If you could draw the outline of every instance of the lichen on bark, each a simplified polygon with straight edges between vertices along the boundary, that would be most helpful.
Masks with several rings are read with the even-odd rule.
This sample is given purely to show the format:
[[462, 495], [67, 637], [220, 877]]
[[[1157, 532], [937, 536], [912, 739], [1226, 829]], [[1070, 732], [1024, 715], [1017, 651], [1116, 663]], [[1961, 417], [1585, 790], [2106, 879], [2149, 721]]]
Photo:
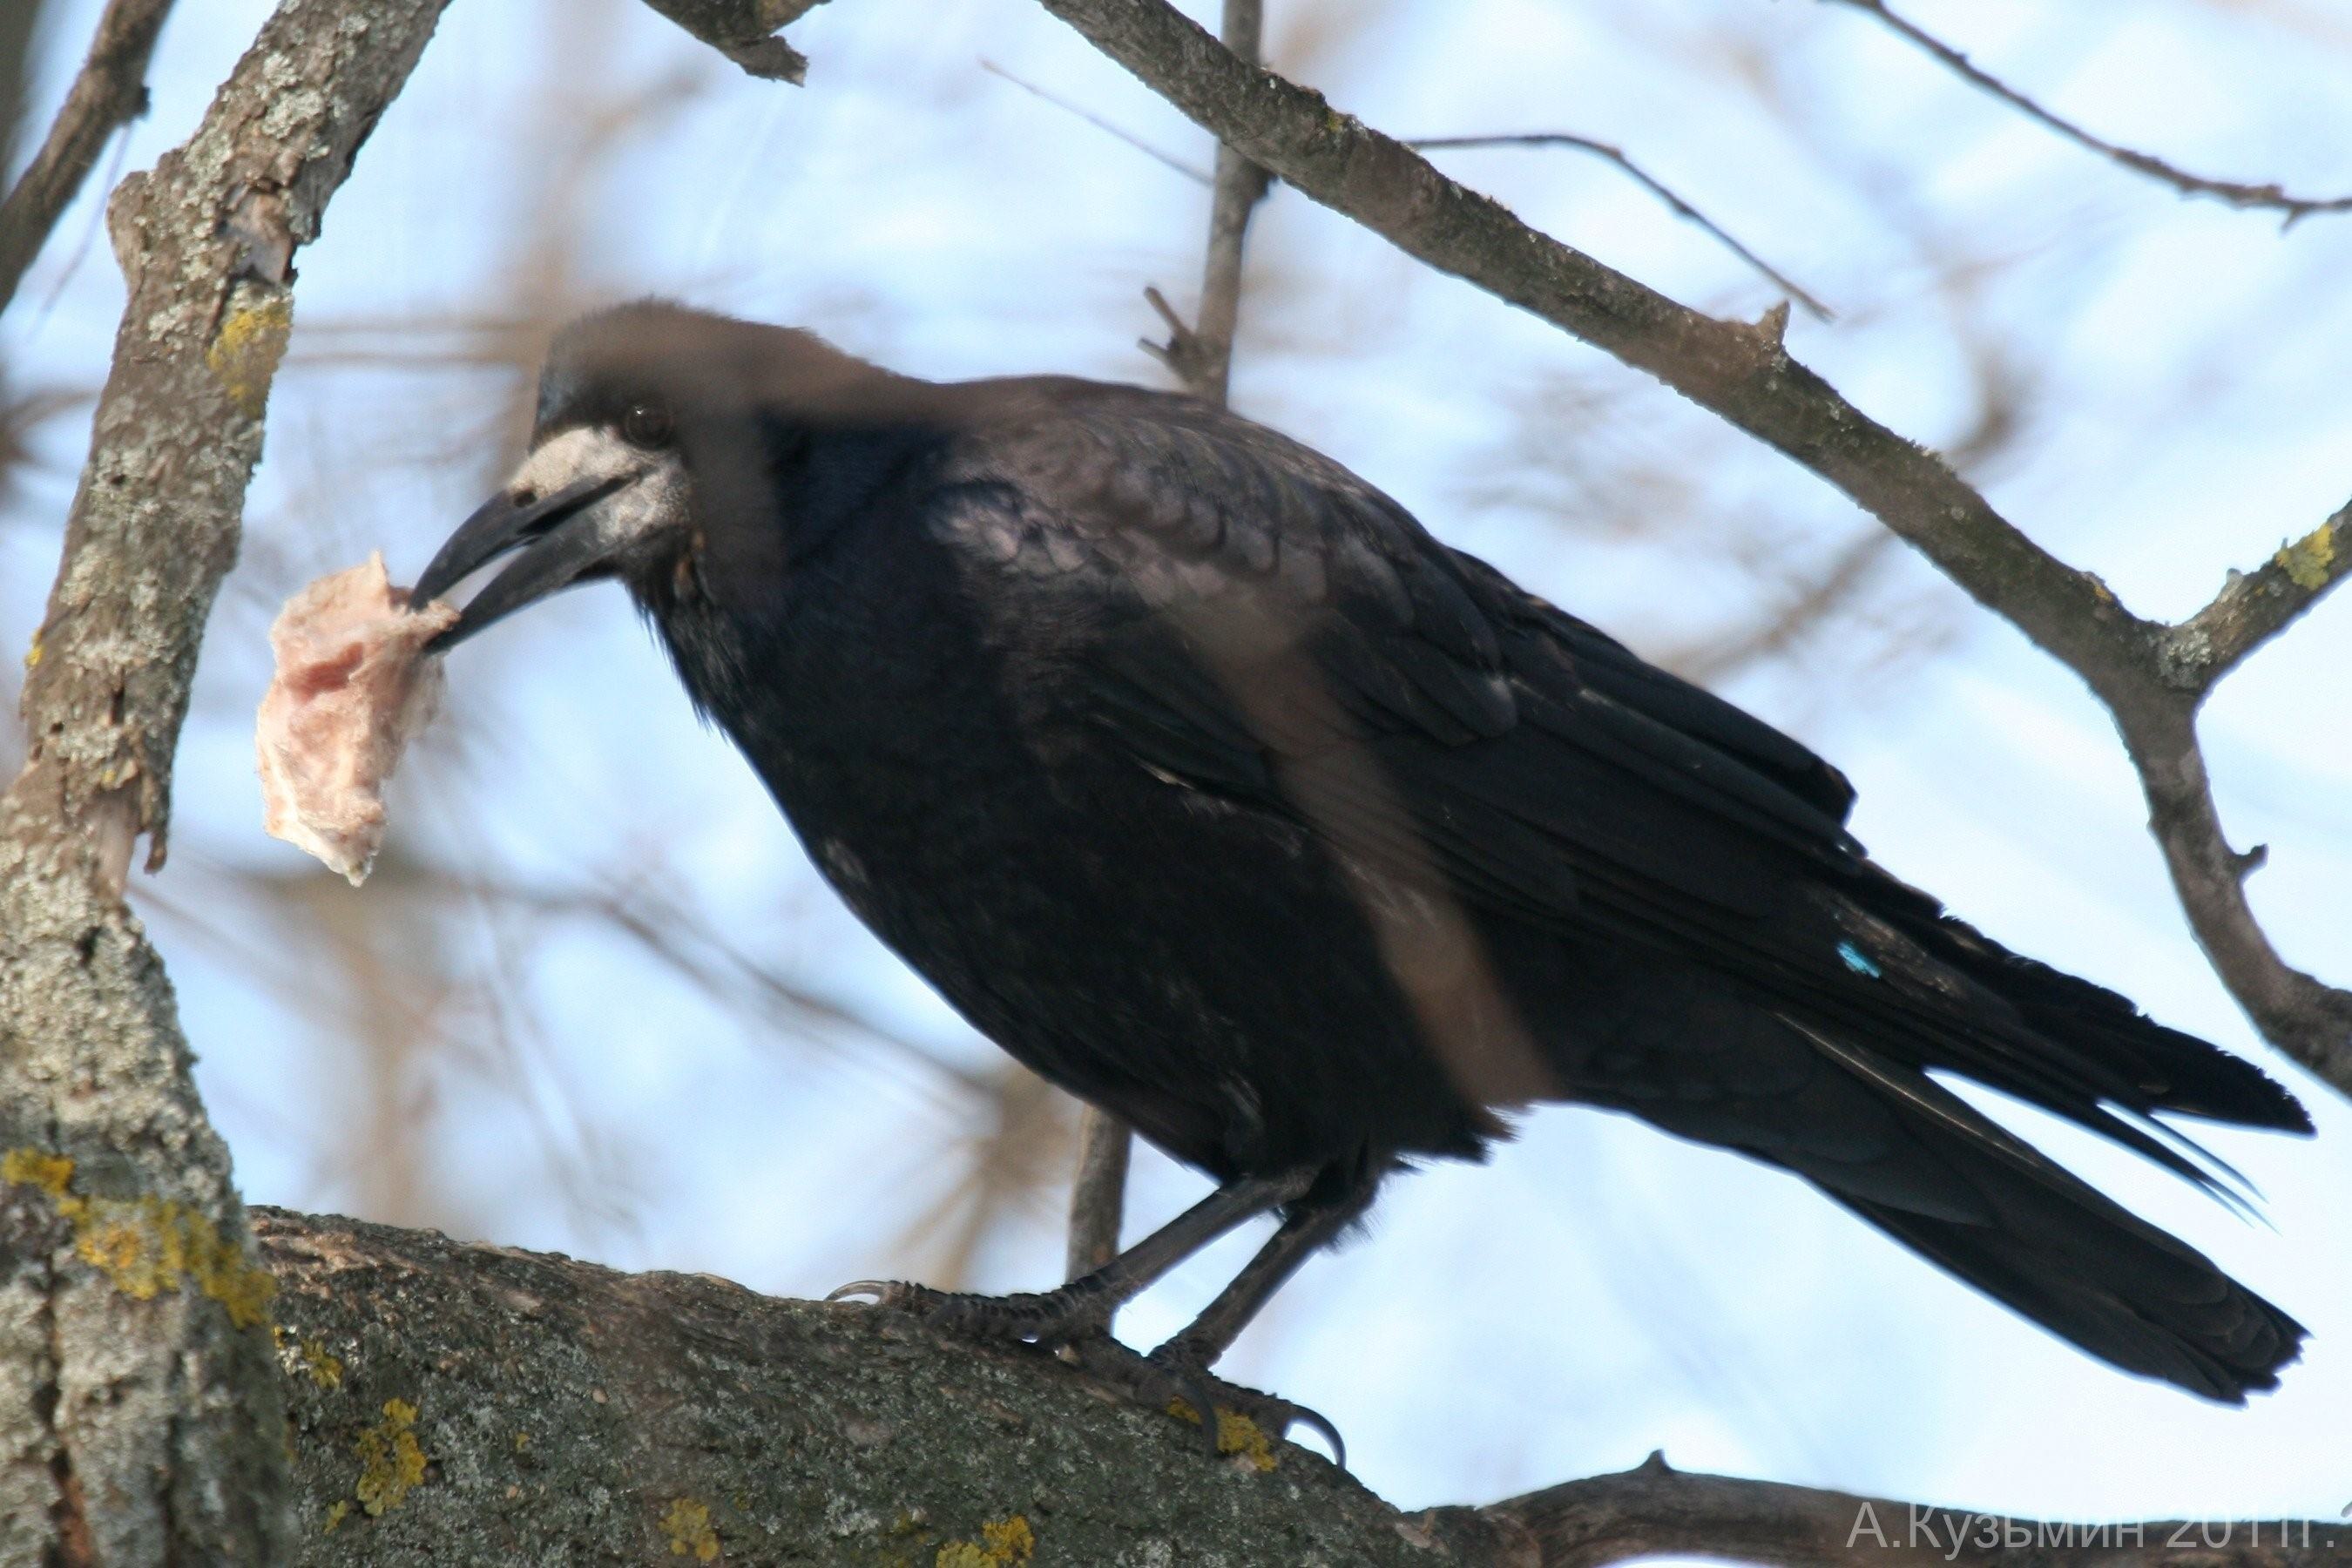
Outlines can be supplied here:
[[204, 623], [236, 551], [245, 488], [261, 450], [262, 414], [291, 321], [291, 254], [318, 233], [322, 209], [420, 53], [446, 0], [285, 0], [246, 53], [188, 142], [116, 190], [108, 220], [129, 295], [45, 619], [26, 659], [27, 763], [0, 801], [0, 1150], [11, 1152], [0, 1215], [0, 1563], [269, 1564], [282, 1560], [287, 1468], [264, 1302], [226, 1151], [205, 1119], [168, 980], [122, 894], [137, 837], [161, 863], [172, 763]]
[[[324, 1565], [694, 1563], [960, 1565], [1285, 1564], [1286, 1568], [1440, 1568], [1463, 1560], [1317, 1454], [1284, 1444], [1211, 1458], [1196, 1425], [1125, 1403], [1035, 1351], [983, 1349], [945, 1339], [896, 1312], [767, 1298], [705, 1275], [623, 1275], [590, 1264], [351, 1221], [255, 1210], [262, 1256], [279, 1281], [280, 1364], [296, 1472], [297, 1560]], [[335, 1357], [335, 1379], [312, 1376], [313, 1353]], [[406, 1483], [387, 1490], [408, 1439]]]

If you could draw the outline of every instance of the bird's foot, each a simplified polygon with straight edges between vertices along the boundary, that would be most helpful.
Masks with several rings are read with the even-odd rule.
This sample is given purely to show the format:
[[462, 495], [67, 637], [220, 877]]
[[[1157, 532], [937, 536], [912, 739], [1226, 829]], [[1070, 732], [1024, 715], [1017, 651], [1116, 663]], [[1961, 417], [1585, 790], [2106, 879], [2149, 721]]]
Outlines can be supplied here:
[[944, 1331], [963, 1337], [1002, 1342], [1031, 1342], [1052, 1350], [1081, 1339], [1104, 1335], [1111, 1304], [1098, 1292], [1066, 1287], [1051, 1291], [995, 1296], [939, 1290], [908, 1282], [864, 1280], [845, 1285], [824, 1298], [828, 1302], [865, 1298], [880, 1307], [908, 1312]]
[[1297, 1404], [1220, 1379], [1191, 1357], [1170, 1353], [1167, 1346], [1146, 1356], [1103, 1334], [1070, 1342], [1063, 1355], [1095, 1378], [1114, 1387], [1135, 1402], [1198, 1424], [1212, 1454], [1244, 1457], [1264, 1470], [1275, 1468], [1271, 1442], [1286, 1439], [1291, 1427], [1303, 1426], [1320, 1435], [1339, 1467], [1345, 1468], [1345, 1445], [1335, 1426], [1318, 1413]]
[[994, 1296], [943, 1291], [908, 1282], [864, 1280], [843, 1286], [826, 1296], [828, 1302], [864, 1299], [880, 1307], [909, 1313], [950, 1334], [993, 1342], [1028, 1342], [1060, 1352], [1063, 1359], [1139, 1404], [1198, 1423], [1212, 1454], [1244, 1455], [1262, 1468], [1272, 1468], [1271, 1440], [1284, 1439], [1293, 1426], [1304, 1426], [1320, 1435], [1341, 1468], [1345, 1466], [1345, 1444], [1331, 1422], [1308, 1407], [1216, 1378], [1181, 1338], [1147, 1355], [1117, 1342], [1107, 1331], [1111, 1303], [1103, 1293], [1068, 1286], [1052, 1291]]

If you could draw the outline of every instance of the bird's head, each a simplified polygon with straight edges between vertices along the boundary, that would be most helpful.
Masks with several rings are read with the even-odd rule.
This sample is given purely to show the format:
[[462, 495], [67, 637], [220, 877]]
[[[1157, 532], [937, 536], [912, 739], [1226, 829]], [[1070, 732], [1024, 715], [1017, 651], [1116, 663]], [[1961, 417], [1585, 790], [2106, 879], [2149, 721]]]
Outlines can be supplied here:
[[509, 553], [516, 557], [463, 607], [459, 619], [428, 647], [437, 653], [568, 585], [617, 577], [646, 601], [688, 581], [721, 591], [780, 567], [789, 547], [772, 495], [780, 431], [795, 432], [846, 416], [906, 383], [800, 331], [729, 319], [663, 303], [635, 303], [576, 321], [555, 339], [542, 370], [530, 450], [507, 483], [457, 528], [417, 580], [412, 598], [420, 605], [443, 596], [479, 569]]

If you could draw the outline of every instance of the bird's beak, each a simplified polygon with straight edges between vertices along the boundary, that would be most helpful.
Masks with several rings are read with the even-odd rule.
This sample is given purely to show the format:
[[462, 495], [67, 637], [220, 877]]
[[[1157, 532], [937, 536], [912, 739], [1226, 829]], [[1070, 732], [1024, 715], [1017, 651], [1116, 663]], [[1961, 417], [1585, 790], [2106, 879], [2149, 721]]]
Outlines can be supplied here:
[[429, 654], [442, 654], [516, 611], [621, 560], [658, 516], [646, 508], [655, 491], [626, 495], [653, 471], [643, 454], [601, 430], [581, 428], [558, 435], [532, 452], [512, 479], [453, 532], [408, 596], [413, 605], [427, 605], [513, 549], [523, 552], [466, 606], [451, 627], [425, 646]]
[[579, 479], [552, 493], [520, 504], [511, 491], [502, 491], [478, 508], [440, 549], [411, 591], [411, 604], [421, 605], [442, 596], [476, 571], [517, 548], [524, 552], [465, 605], [457, 620], [426, 645], [426, 652], [441, 653], [530, 603], [569, 585], [604, 561], [613, 543], [598, 525], [595, 505], [630, 482], [629, 475]]

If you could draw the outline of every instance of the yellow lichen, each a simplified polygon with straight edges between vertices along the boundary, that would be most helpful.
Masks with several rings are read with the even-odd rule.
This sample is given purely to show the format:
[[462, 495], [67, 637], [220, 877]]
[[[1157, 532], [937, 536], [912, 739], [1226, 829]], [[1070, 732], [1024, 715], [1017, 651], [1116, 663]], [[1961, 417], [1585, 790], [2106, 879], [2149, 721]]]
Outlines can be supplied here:
[[354, 1446], [363, 1468], [354, 1490], [366, 1513], [373, 1518], [400, 1504], [409, 1490], [424, 1481], [427, 1459], [413, 1429], [420, 1413], [416, 1405], [396, 1398], [384, 1402], [383, 1421], [361, 1433]]
[[2273, 559], [2297, 586], [2312, 593], [2326, 587], [2333, 577], [2336, 560], [2336, 545], [2333, 524], [2324, 524], [2304, 538], [2282, 547]]
[[1017, 1568], [1031, 1562], [1036, 1544], [1034, 1535], [1024, 1515], [1014, 1514], [1003, 1520], [983, 1521], [979, 1542], [953, 1542], [938, 1549], [933, 1568]]
[[1221, 1455], [1239, 1455], [1259, 1472], [1269, 1473], [1276, 1468], [1277, 1463], [1268, 1435], [1251, 1417], [1221, 1408], [1218, 1413], [1218, 1450]]
[[528, 1450], [532, 1440], [530, 1433], [526, 1431], [518, 1431], [513, 1435], [512, 1445], [515, 1451], [520, 1453]]
[[690, 1555], [704, 1563], [715, 1560], [721, 1545], [710, 1523], [708, 1505], [683, 1496], [674, 1500], [660, 1522], [672, 1555]]
[[184, 1274], [201, 1293], [222, 1303], [237, 1328], [256, 1327], [267, 1322], [267, 1305], [275, 1289], [275, 1279], [249, 1261], [243, 1247], [224, 1237], [209, 1216], [176, 1202], [148, 1195], [127, 1199], [78, 1195], [68, 1188], [76, 1166], [70, 1157], [19, 1147], [0, 1156], [0, 1180], [36, 1186], [55, 1199], [59, 1214], [74, 1225], [76, 1253], [133, 1300], [149, 1300], [164, 1291], [177, 1291]]
[[[1272, 1472], [1278, 1466], [1269, 1436], [1253, 1419], [1236, 1412], [1218, 1407], [1215, 1413], [1218, 1424], [1217, 1452], [1223, 1456], [1241, 1456], [1261, 1473]], [[1189, 1402], [1178, 1397], [1171, 1400], [1166, 1409], [1170, 1415], [1197, 1426], [1202, 1417]]]
[[348, 1500], [337, 1500], [328, 1510], [322, 1533], [332, 1533], [343, 1521], [348, 1515], [350, 1505]]
[[322, 1389], [336, 1389], [341, 1385], [344, 1365], [342, 1361], [327, 1350], [321, 1339], [314, 1337], [300, 1342], [299, 1353], [306, 1372], [314, 1384]]
[[69, 1157], [36, 1149], [20, 1147], [8, 1150], [0, 1159], [0, 1179], [14, 1184], [26, 1184], [37, 1187], [54, 1198], [66, 1196], [75, 1167], [73, 1160]]
[[240, 410], [249, 417], [259, 418], [265, 410], [268, 390], [285, 350], [291, 325], [291, 299], [280, 292], [256, 305], [237, 307], [227, 314], [206, 353], [206, 363]]
[[37, 632], [23, 658], [24, 668], [29, 672], [38, 666], [43, 657], [44, 650], [43, 640], [40, 635]]

